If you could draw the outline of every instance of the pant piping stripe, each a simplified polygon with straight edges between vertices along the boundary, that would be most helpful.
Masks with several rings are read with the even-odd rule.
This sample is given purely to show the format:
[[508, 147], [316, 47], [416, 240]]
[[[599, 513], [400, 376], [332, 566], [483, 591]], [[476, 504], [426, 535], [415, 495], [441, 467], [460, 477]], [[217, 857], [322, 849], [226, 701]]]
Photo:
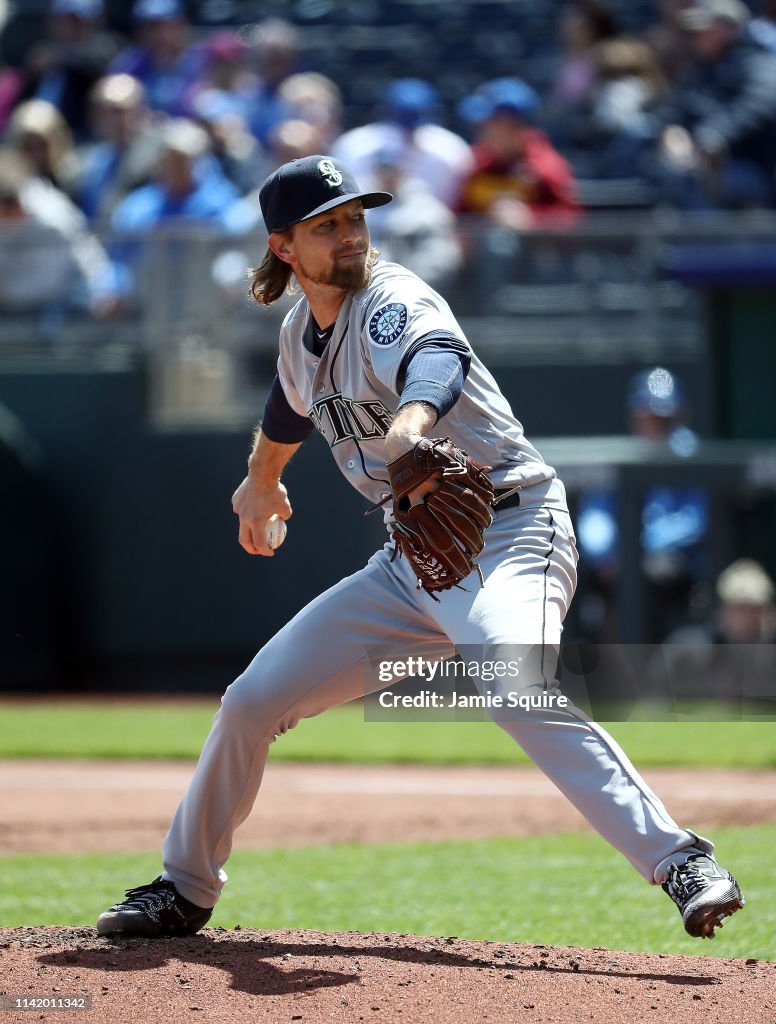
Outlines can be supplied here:
[[546, 692], [548, 688], [548, 683], [545, 673], [545, 641], [546, 621], [547, 599], [547, 581], [548, 573], [551, 563], [551, 559], [554, 552], [555, 526], [552, 513], [548, 510], [552, 531], [550, 539], [550, 548], [546, 558], [546, 563], [543, 575], [543, 593], [542, 616], [541, 645], [541, 671], [544, 691]]

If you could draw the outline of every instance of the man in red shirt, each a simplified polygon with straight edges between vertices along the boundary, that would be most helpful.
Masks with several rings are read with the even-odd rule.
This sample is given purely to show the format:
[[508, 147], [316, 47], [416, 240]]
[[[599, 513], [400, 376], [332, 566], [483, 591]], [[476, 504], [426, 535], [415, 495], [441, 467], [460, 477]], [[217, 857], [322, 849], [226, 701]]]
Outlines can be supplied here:
[[474, 146], [475, 167], [463, 184], [457, 208], [459, 213], [475, 213], [489, 216], [504, 226], [520, 229], [559, 223], [564, 227], [575, 220], [579, 210], [572, 171], [565, 159], [556, 151], [547, 137], [533, 122], [539, 103], [538, 97], [530, 86], [516, 78], [500, 78], [485, 83], [473, 94], [462, 101], [460, 108], [461, 115], [477, 126]]

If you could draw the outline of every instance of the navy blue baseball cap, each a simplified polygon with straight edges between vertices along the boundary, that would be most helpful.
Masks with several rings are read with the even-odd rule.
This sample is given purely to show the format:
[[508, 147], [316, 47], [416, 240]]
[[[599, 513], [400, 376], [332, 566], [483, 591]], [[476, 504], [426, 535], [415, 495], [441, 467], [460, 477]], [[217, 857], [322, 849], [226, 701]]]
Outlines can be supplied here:
[[499, 114], [511, 115], [529, 123], [533, 121], [539, 107], [539, 97], [533, 88], [520, 79], [505, 77], [484, 82], [473, 94], [461, 100], [458, 110], [461, 116], [470, 122], [477, 123]]
[[638, 373], [631, 381], [629, 387], [628, 406], [631, 413], [664, 417], [675, 417], [681, 413], [684, 405], [684, 394], [680, 383], [673, 373], [662, 367], [655, 367]]
[[281, 231], [295, 224], [313, 217], [351, 200], [360, 199], [366, 209], [386, 205], [394, 197], [388, 192], [363, 192], [348, 169], [330, 156], [313, 155], [291, 161], [278, 168], [266, 179], [259, 193], [259, 200], [267, 231], [271, 233]]
[[386, 115], [392, 122], [410, 129], [435, 120], [439, 110], [439, 95], [435, 88], [423, 80], [411, 78], [404, 78], [391, 81], [385, 90], [382, 100]]

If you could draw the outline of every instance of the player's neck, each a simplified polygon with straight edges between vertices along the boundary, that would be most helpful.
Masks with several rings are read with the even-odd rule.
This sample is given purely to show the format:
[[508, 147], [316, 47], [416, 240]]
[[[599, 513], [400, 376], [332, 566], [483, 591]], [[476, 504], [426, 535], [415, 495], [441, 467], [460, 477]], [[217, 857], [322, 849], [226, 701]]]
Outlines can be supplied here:
[[348, 289], [337, 288], [327, 285], [321, 285], [306, 280], [298, 282], [307, 299], [312, 314], [317, 324], [323, 327], [329, 326], [335, 322], [342, 306], [349, 293]]

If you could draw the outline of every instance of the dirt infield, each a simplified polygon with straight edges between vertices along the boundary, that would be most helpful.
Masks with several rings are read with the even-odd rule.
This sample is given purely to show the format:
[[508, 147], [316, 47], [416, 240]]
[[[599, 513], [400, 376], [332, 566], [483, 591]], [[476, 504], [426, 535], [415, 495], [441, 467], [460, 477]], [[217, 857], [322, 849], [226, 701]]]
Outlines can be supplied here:
[[[774, 1024], [776, 1020], [776, 963], [638, 954], [384, 934], [206, 929], [195, 938], [116, 942], [98, 938], [92, 928], [0, 928], [0, 1022], [91, 1020], [113, 1024], [256, 1021], [317, 1023], [324, 1021], [428, 1024], [526, 1022], [532, 1024], [615, 1024], [642, 1019], [654, 1024], [694, 1020], [710, 1024]], [[585, 829], [584, 821], [542, 775], [532, 768], [424, 768], [404, 766], [342, 766], [278, 763], [269, 765], [259, 804], [238, 834], [238, 847], [296, 846], [339, 841], [429, 840]], [[191, 775], [192, 764], [0, 761], [0, 853], [158, 850], [171, 815]], [[775, 772], [651, 770], [645, 774], [679, 819], [700, 829], [719, 824], [776, 821]], [[45, 1005], [19, 1012], [2, 1006], [10, 996], [49, 999], [90, 997], [93, 1011], [68, 1016]]]
[[[235, 847], [303, 846], [338, 842], [375, 843], [399, 839], [423, 841], [521, 836], [589, 827], [542, 773], [532, 768], [488, 768], [291, 764], [269, 762], [258, 804], [236, 837]], [[191, 764], [51, 761], [0, 761], [0, 853], [48, 853], [53, 847], [62, 853], [159, 850], [173, 811], [191, 775]], [[776, 772], [652, 769], [644, 774], [678, 820], [700, 830], [720, 824], [745, 824], [776, 820]]]
[[3, 997], [50, 998], [91, 997], [93, 1011], [66, 1014], [45, 1009], [0, 1013], [0, 1021], [93, 1020], [113, 1024], [258, 1021], [315, 1024], [326, 1021], [431, 1024], [518, 1023], [530, 1024], [623, 1024], [627, 1021], [647, 1021], [651, 1024], [702, 1021], [706, 1024], [771, 1024], [776, 1018], [776, 964], [510, 944], [464, 941], [452, 937], [425, 939], [407, 935], [207, 929], [190, 939], [112, 941], [97, 938], [92, 928], [0, 928]]
[[[532, 834], [586, 829], [587, 823], [541, 773], [532, 768], [491, 767], [341, 766], [270, 762], [257, 806], [237, 834], [235, 847], [301, 846], [334, 842], [424, 841]], [[108, 851], [142, 852], [158, 849], [177, 803], [191, 776], [193, 764], [109, 762], [0, 761], [0, 853]], [[720, 825], [776, 822], [776, 772], [656, 769], [645, 771], [646, 779], [665, 800], [671, 812], [682, 823], [700, 830]]]

